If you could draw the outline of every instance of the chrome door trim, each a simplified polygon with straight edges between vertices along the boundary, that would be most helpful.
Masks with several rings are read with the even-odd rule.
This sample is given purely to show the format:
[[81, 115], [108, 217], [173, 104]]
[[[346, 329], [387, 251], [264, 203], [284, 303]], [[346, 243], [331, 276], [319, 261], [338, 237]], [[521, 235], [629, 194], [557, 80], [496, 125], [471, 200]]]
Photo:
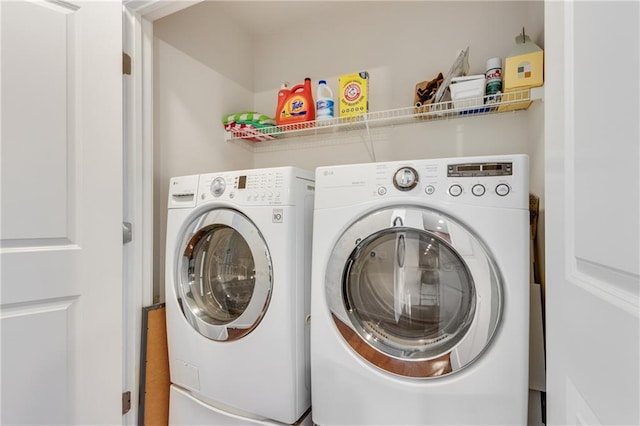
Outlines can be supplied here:
[[[447, 214], [424, 206], [414, 205], [404, 205], [383, 208], [368, 213], [354, 220], [338, 238], [328, 261], [325, 278], [325, 290], [328, 306], [337, 330], [351, 349], [374, 366], [391, 373], [406, 377], [423, 378], [438, 377], [459, 371], [477, 360], [491, 343], [499, 325], [503, 307], [503, 279], [491, 254], [481, 239], [468, 227]], [[462, 336], [443, 352], [435, 353], [424, 349], [415, 351], [395, 350], [383, 342], [384, 333], [376, 335], [366, 332], [354, 314], [348, 302], [347, 282], [353, 263], [354, 256], [375, 238], [383, 234], [394, 233], [403, 237], [407, 232], [422, 233], [450, 250], [469, 268], [471, 282], [478, 296], [474, 302], [474, 312], [470, 314], [470, 323]], [[474, 252], [473, 256], [457, 254], [459, 249], [449, 237], [455, 232], [459, 240], [470, 245]], [[399, 250], [406, 251], [404, 237], [402, 247], [395, 252], [395, 256], [400, 256]], [[465, 257], [480, 265], [470, 266]], [[393, 260], [402, 266], [399, 259]]]
[[[187, 227], [179, 247], [176, 289], [182, 311], [189, 324], [200, 334], [215, 341], [230, 341], [237, 340], [248, 334], [256, 328], [266, 313], [271, 297], [273, 284], [271, 256], [267, 244], [259, 230], [253, 222], [239, 211], [229, 208], [217, 208], [205, 212], [194, 219]], [[189, 257], [194, 248], [192, 241], [200, 235], [207, 234], [217, 227], [229, 227], [241, 235], [250, 249], [255, 267], [255, 279], [254, 290], [247, 307], [241, 315], [228, 323], [217, 323], [203, 311], [189, 292]]]

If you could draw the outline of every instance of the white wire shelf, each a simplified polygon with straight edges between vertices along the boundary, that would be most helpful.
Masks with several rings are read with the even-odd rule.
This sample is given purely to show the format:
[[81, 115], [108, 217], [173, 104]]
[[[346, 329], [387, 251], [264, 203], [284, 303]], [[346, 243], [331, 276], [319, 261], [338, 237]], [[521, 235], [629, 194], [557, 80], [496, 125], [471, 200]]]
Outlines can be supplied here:
[[268, 145], [282, 144], [284, 139], [305, 136], [330, 134], [338, 132], [358, 130], [431, 121], [451, 119], [500, 113], [525, 109], [529, 107], [532, 101], [541, 100], [543, 96], [543, 88], [539, 87], [501, 94], [498, 102], [491, 103], [488, 96], [473, 98], [468, 98], [461, 101], [449, 101], [432, 104], [366, 113], [358, 116], [333, 118], [320, 121], [313, 121], [260, 128], [244, 129], [225, 132], [227, 141], [233, 143], [240, 144], [253, 151], [269, 150]]

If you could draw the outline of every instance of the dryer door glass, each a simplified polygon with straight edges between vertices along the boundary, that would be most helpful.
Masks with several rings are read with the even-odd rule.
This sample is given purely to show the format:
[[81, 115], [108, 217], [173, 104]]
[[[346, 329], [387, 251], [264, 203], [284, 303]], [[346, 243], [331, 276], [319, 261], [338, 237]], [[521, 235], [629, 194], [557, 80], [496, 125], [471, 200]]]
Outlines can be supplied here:
[[270, 263], [265, 244], [255, 226], [239, 213], [225, 209], [221, 209], [208, 213], [193, 223], [194, 230], [186, 240], [182, 258], [182, 263], [179, 292], [185, 316], [200, 333], [211, 339], [223, 341], [238, 339], [252, 331], [264, 315], [271, 291]]
[[489, 345], [498, 325], [502, 303], [501, 281], [492, 258], [480, 240], [469, 230], [445, 214], [425, 208], [407, 206], [383, 209], [369, 214], [352, 224], [339, 239], [332, 254], [327, 271], [326, 296], [336, 327], [350, 347], [362, 357], [377, 367], [402, 376], [423, 378], [443, 376], [461, 369], [476, 360]]
[[475, 311], [476, 296], [473, 280], [462, 258], [442, 239], [433, 234], [405, 227], [398, 227], [377, 232], [362, 242], [349, 258], [344, 284], [347, 310], [353, 321], [359, 324], [364, 335], [372, 337], [371, 343], [384, 352], [403, 358], [414, 359], [429, 359], [448, 353], [465, 335], [471, 324]]

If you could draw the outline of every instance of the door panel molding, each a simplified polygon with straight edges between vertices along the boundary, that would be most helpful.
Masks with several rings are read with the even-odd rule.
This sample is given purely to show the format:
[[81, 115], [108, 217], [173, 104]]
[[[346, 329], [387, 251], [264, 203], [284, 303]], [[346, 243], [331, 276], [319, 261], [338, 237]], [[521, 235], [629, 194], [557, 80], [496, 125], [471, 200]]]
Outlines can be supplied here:
[[567, 378], [566, 383], [566, 399], [567, 403], [566, 420], [566, 425], [583, 425], [598, 426], [602, 424], [590, 408], [588, 404], [579, 392], [573, 382]]
[[[3, 403], [13, 408], [3, 413], [2, 422], [9, 424], [63, 424], [68, 421], [72, 400], [69, 395], [74, 385], [70, 379], [73, 375], [72, 371], [76, 368], [72, 358], [74, 308], [77, 298], [71, 297], [10, 305], [3, 305], [0, 315], [0, 322], [2, 326], [2, 346], [11, 346], [12, 350], [3, 352], [3, 364], [6, 363], [12, 367], [3, 369], [2, 385]], [[30, 404], [24, 404], [24, 398], [38, 402], [37, 410]], [[47, 386], [32, 386], [38, 382], [47, 384]]]
[[63, 250], [76, 249], [81, 248], [76, 244], [67, 238], [34, 238], [30, 239], [2, 239], [0, 242], [1, 247], [0, 250], [3, 253], [11, 253], [29, 251], [56, 250]]
[[[620, 267], [611, 266], [612, 264], [623, 265], [624, 263], [617, 263], [615, 258], [607, 259], [605, 253], [590, 250], [581, 243], [580, 235], [596, 233], [606, 236], [606, 230], [596, 225], [583, 226], [576, 218], [581, 216], [579, 212], [588, 205], [593, 205], [593, 199], [599, 195], [594, 193], [592, 200], [585, 200], [585, 191], [580, 191], [582, 185], [577, 175], [579, 167], [577, 163], [581, 154], [579, 143], [575, 135], [581, 131], [576, 128], [576, 114], [587, 113], [592, 111], [583, 111], [576, 102], [576, 94], [581, 93], [576, 87], [576, 50], [575, 41], [581, 38], [575, 24], [576, 10], [574, 2], [564, 2], [565, 50], [564, 76], [565, 158], [565, 206], [566, 243], [565, 262], [567, 274], [567, 281], [618, 307], [636, 316], [640, 316], [640, 289], [637, 285], [638, 275]], [[603, 223], [603, 228], [609, 226], [613, 231], [618, 229], [619, 223]]]
[[637, 283], [637, 277], [600, 265], [596, 265], [589, 262], [578, 259], [571, 267], [567, 269], [568, 273], [566, 277], [568, 282], [590, 293], [606, 302], [615, 306], [640, 319], [640, 308]]
[[23, 303], [3, 304], [0, 313], [0, 319], [5, 319], [30, 315], [47, 314], [45, 313], [64, 310], [68, 310], [70, 306], [76, 302], [79, 298], [74, 296], [75, 297], [68, 297], [56, 298], [45, 300], [40, 300], [33, 302]]
[[[78, 80], [77, 63], [79, 44], [76, 39], [78, 20], [74, 18], [79, 7], [70, 3], [32, 2], [7, 2], [3, 7], [8, 18], [3, 22], [5, 37], [21, 39], [21, 43], [3, 43], [3, 132], [2, 179], [6, 182], [2, 187], [3, 219], [3, 246], [19, 247], [63, 245], [76, 242], [78, 234], [78, 198], [79, 186], [77, 181], [79, 162], [77, 143], [78, 110], [77, 106]], [[25, 79], [29, 84], [14, 84]], [[23, 25], [28, 19], [30, 26]], [[38, 27], [38, 33], [31, 30]]]
[[64, 13], [72, 13], [77, 11], [81, 8], [79, 5], [69, 2], [61, 0], [46, 0], [42, 1], [28, 0], [31, 2], [40, 6], [44, 7]]
[[[574, 137], [570, 142], [574, 172], [575, 215], [570, 223], [576, 227], [574, 248], [575, 257], [640, 276], [640, 268], [637, 256], [638, 242], [632, 243], [632, 236], [640, 235], [637, 183], [640, 179], [638, 168], [640, 130], [637, 124], [639, 81], [637, 77], [637, 50], [633, 53], [633, 39], [638, 40], [637, 24], [639, 16], [637, 2], [569, 2], [566, 7], [571, 11], [572, 38], [570, 74], [564, 82], [573, 86], [573, 97], [569, 106], [573, 111], [571, 126]], [[614, 79], [622, 84], [608, 87], [607, 83], [613, 66], [616, 70]], [[612, 48], [613, 40], [620, 40], [625, 48], [619, 49]], [[601, 26], [601, 22], [616, 22], [609, 27]]]

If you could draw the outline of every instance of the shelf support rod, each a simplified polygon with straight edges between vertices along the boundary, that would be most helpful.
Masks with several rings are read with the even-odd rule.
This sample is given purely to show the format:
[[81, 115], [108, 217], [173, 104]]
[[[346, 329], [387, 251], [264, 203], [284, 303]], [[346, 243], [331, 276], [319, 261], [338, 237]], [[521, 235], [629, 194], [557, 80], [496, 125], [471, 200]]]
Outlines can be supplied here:
[[367, 133], [367, 137], [369, 145], [367, 150], [368, 150], [370, 157], [373, 162], [377, 162], [376, 158], [375, 151], [372, 139], [371, 132], [368, 119], [368, 113], [365, 113], [363, 118], [364, 118], [365, 125]]

